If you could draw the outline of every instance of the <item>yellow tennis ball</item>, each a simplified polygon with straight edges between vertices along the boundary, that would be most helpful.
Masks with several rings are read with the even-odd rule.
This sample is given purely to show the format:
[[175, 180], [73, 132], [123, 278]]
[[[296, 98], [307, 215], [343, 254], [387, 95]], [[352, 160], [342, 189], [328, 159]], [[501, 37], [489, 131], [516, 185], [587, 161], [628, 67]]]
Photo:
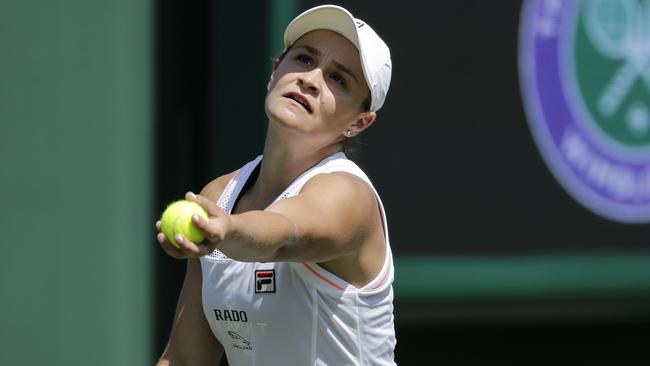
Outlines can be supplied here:
[[204, 239], [202, 232], [196, 227], [192, 221], [192, 216], [196, 214], [207, 220], [208, 216], [206, 211], [197, 203], [185, 200], [181, 200], [172, 203], [166, 208], [161, 217], [161, 230], [172, 244], [177, 247], [180, 247], [175, 239], [176, 234], [181, 234], [194, 243], [201, 243]]

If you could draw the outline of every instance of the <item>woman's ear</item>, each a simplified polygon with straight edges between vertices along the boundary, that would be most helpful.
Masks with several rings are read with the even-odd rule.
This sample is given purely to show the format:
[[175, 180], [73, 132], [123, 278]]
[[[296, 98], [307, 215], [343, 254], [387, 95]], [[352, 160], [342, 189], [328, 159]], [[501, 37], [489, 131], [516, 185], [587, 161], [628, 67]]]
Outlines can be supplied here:
[[277, 69], [281, 61], [280, 59], [276, 57], [273, 61], [272, 71], [269, 82], [267, 84], [267, 91], [270, 91], [270, 89], [275, 77], [275, 72]]
[[350, 131], [349, 136], [346, 133], [346, 137], [352, 137], [356, 136], [373, 124], [376, 119], [376, 113], [371, 111], [365, 112], [359, 115], [357, 119], [348, 129]]

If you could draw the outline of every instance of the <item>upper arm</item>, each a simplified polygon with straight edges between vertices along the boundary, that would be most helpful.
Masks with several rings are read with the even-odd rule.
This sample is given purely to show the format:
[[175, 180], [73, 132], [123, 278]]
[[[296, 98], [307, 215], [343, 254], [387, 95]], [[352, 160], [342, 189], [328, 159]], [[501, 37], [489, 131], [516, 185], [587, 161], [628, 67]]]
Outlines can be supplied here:
[[280, 214], [293, 222], [298, 239], [277, 249], [274, 260], [279, 261], [303, 261], [322, 262], [344, 255], [355, 253], [369, 236], [374, 227], [378, 213], [377, 201], [373, 190], [368, 184], [359, 178], [347, 173], [338, 172], [317, 175], [308, 181], [297, 196], [279, 201], [268, 207], [266, 211]]
[[213, 180], [209, 183], [201, 190], [200, 194], [216, 202], [219, 198], [230, 181], [240, 170], [237, 170], [225, 175], [219, 177]]
[[223, 348], [211, 331], [203, 312], [201, 291], [202, 283], [202, 276], [199, 259], [188, 259], [185, 279], [179, 298], [169, 341], [157, 365], [217, 365], [223, 354]]

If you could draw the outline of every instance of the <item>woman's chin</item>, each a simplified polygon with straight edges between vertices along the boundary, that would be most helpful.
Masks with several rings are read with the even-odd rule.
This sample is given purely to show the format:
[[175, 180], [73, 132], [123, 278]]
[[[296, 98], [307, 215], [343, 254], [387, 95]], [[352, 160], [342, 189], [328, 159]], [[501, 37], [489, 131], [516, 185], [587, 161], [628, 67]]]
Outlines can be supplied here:
[[299, 129], [302, 123], [304, 123], [304, 115], [302, 118], [293, 111], [289, 109], [285, 108], [278, 108], [278, 110], [267, 110], [267, 116], [270, 122], [279, 126], [292, 129]]

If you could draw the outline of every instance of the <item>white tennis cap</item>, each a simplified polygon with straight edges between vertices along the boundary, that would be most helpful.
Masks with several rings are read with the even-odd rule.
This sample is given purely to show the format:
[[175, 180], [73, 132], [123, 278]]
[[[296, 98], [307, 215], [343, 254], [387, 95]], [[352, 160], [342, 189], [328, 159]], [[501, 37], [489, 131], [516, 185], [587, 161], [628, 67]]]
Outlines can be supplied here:
[[302, 36], [311, 31], [321, 29], [330, 30], [338, 33], [345, 37], [355, 45], [359, 51], [364, 75], [371, 94], [371, 111], [377, 111], [383, 105], [390, 85], [392, 65], [389, 48], [370, 26], [363, 21], [353, 17], [351, 13], [341, 7], [333, 5], [322, 5], [310, 9], [297, 16], [287, 27], [284, 34], [284, 41], [285, 49], [289, 47]]

